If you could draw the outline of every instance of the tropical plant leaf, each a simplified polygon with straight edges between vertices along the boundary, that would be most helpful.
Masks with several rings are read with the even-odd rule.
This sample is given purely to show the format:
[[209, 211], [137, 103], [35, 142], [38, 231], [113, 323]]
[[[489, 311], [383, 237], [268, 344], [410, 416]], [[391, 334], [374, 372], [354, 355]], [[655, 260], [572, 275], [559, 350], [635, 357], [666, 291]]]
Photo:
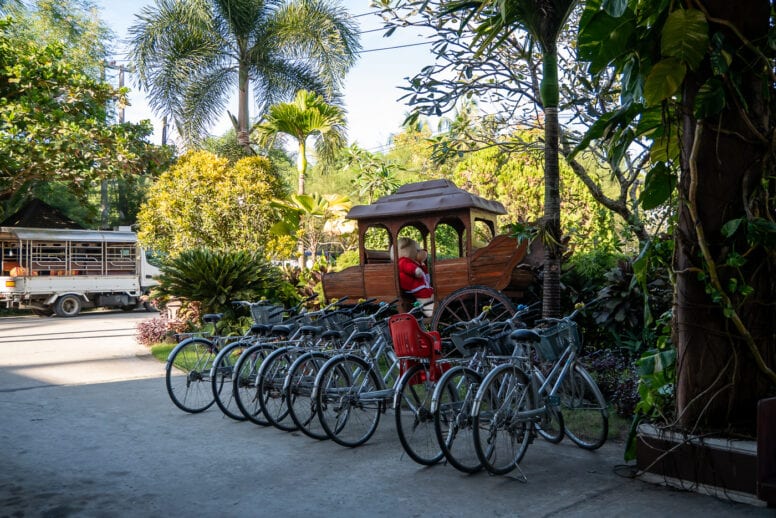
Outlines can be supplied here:
[[590, 71], [593, 75], [599, 72], [617, 57], [623, 55], [628, 47], [628, 43], [635, 28], [635, 19], [630, 11], [626, 11], [622, 16], [616, 18], [603, 11], [599, 11], [592, 16], [585, 26], [580, 28], [578, 53], [581, 60], [590, 62]]
[[708, 26], [705, 16], [701, 11], [693, 9], [679, 9], [670, 14], [663, 28], [661, 39], [661, 51], [664, 56], [678, 58], [693, 70], [697, 69], [707, 51], [708, 41]]
[[683, 61], [673, 57], [669, 57], [658, 62], [652, 69], [645, 82], [644, 89], [644, 96], [647, 106], [654, 106], [660, 104], [664, 99], [668, 99], [677, 92], [685, 77], [687, 68]]
[[676, 185], [676, 177], [664, 163], [659, 162], [647, 173], [644, 188], [639, 198], [641, 205], [644, 210], [649, 210], [659, 206], [668, 200]]
[[721, 78], [712, 77], [701, 86], [694, 101], [694, 114], [697, 120], [704, 119], [717, 114], [723, 110], [726, 105], [726, 96]]

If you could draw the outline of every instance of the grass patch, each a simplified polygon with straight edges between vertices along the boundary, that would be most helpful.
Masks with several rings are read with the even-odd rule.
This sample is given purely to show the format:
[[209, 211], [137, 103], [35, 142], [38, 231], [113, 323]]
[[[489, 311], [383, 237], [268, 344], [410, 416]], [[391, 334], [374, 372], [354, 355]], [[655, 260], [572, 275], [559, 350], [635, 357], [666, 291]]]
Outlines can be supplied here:
[[178, 343], [157, 343], [150, 347], [151, 354], [157, 359], [162, 362], [166, 362], [167, 358], [172, 350]]

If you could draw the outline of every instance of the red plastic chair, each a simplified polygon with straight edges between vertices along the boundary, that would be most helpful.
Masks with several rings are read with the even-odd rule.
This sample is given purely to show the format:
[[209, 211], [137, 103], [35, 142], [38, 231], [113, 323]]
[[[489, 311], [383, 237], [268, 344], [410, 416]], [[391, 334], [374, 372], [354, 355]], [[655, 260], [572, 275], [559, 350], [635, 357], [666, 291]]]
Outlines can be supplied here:
[[[401, 375], [418, 362], [428, 363], [428, 369], [434, 382], [439, 376], [442, 370], [435, 364], [441, 356], [441, 338], [439, 333], [435, 331], [426, 331], [422, 330], [416, 318], [410, 314], [402, 313], [390, 317], [388, 323], [395, 354], [401, 359]], [[414, 385], [424, 381], [425, 375], [414, 381]]]

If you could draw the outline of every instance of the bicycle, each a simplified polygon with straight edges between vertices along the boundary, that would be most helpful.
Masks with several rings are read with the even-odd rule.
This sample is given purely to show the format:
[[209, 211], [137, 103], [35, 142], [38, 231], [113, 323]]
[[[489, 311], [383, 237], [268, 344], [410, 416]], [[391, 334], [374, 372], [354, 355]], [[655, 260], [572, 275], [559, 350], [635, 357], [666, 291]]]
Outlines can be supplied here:
[[[252, 363], [250, 372], [241, 367], [240, 372], [240, 383], [247, 389], [239, 394], [241, 400], [243, 395], [250, 397], [249, 419], [258, 424], [265, 425], [273, 425], [281, 430], [293, 431], [297, 428], [289, 421], [285, 421], [288, 416], [288, 407], [283, 386], [288, 369], [298, 355], [302, 352], [327, 342], [331, 348], [341, 340], [341, 336], [336, 330], [330, 329], [336, 326], [317, 325], [334, 322], [336, 316], [346, 313], [351, 310], [344, 310], [340, 307], [348, 298], [344, 297], [317, 311], [306, 313], [303, 319], [296, 322], [296, 328], [287, 340], [275, 344], [274, 350], [261, 357], [261, 361]], [[241, 406], [247, 409], [248, 405]]]
[[312, 396], [315, 379], [323, 364], [334, 355], [340, 352], [351, 350], [357, 347], [370, 347], [376, 338], [376, 334], [370, 331], [379, 324], [379, 319], [386, 311], [393, 310], [398, 299], [388, 303], [380, 303], [377, 310], [372, 314], [360, 317], [351, 317], [340, 326], [341, 333], [348, 336], [339, 347], [318, 348], [301, 353], [289, 368], [284, 383], [283, 389], [286, 393], [289, 415], [297, 428], [309, 437], [320, 440], [328, 439], [328, 435], [322, 427], [317, 415], [317, 407]]
[[494, 474], [504, 474], [516, 468], [524, 456], [541, 419], [549, 420], [556, 412], [562, 415], [562, 432], [580, 447], [593, 450], [604, 444], [608, 434], [608, 406], [595, 381], [577, 360], [583, 342], [574, 319], [582, 308], [578, 308], [569, 315], [558, 319], [544, 319], [543, 323], [552, 325], [544, 328], [514, 330], [510, 335], [515, 344], [515, 351], [511, 360], [496, 367], [487, 374], [477, 392], [472, 407], [474, 444], [479, 460], [488, 471]]
[[[485, 318], [489, 312], [488, 308], [472, 320], [455, 324], [463, 331], [448, 333], [453, 344], [463, 358], [463, 363], [453, 366], [440, 378], [432, 398], [431, 411], [434, 421], [434, 432], [440, 448], [447, 462], [460, 471], [471, 474], [480, 471], [483, 467], [474, 449], [471, 410], [474, 398], [485, 374], [497, 363], [510, 355], [512, 345], [508, 335], [512, 330], [525, 327], [524, 321], [533, 313], [535, 308], [526, 306], [518, 306], [516, 314], [504, 321], [489, 322]], [[554, 423], [548, 423], [543, 427], [542, 434], [548, 441], [557, 442], [564, 436], [558, 420], [563, 420], [559, 414]]]
[[[230, 337], [220, 337], [213, 334], [199, 333], [177, 334], [178, 338], [184, 337], [169, 354], [165, 366], [165, 382], [168, 394], [175, 405], [186, 412], [193, 413], [203, 412], [213, 405], [225, 384], [227, 374], [222, 370], [213, 371], [215, 360], [220, 350], [229, 344], [240, 340], [252, 338], [252, 334]], [[202, 321], [214, 328], [223, 315], [219, 314], [203, 314]], [[301, 301], [291, 312], [298, 311], [306, 301]], [[244, 301], [235, 301], [234, 304], [244, 304]], [[177, 375], [181, 370], [186, 376]], [[252, 328], [251, 333], [256, 333], [256, 328]]]
[[315, 379], [311, 396], [315, 403], [318, 417], [322, 428], [329, 438], [342, 446], [355, 447], [364, 444], [375, 432], [379, 423], [380, 415], [385, 412], [395, 392], [393, 388], [398, 381], [400, 373], [400, 364], [392, 346], [387, 323], [381, 323], [374, 328], [375, 338], [372, 342], [365, 344], [361, 351], [351, 351], [338, 354], [327, 360], [321, 367]]

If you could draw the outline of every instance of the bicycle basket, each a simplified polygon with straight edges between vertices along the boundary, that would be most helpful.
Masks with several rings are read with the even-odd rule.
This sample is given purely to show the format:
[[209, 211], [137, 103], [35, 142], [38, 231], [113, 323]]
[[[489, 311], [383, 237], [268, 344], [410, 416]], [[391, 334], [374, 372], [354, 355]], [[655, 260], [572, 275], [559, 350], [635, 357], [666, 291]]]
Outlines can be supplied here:
[[578, 351], [581, 345], [581, 339], [579, 333], [577, 324], [572, 321], [568, 321], [564, 320], [553, 326], [540, 331], [540, 342], [536, 342], [536, 349], [542, 359], [546, 361], [553, 361], [557, 360], [569, 345], [573, 343], [574, 349]]
[[252, 317], [257, 324], [278, 324], [283, 320], [284, 307], [280, 305], [268, 304], [255, 304], [250, 307]]
[[472, 350], [466, 347], [465, 343], [468, 338], [477, 337], [482, 337], [489, 326], [486, 324], [481, 324], [479, 325], [475, 325], [466, 329], [465, 330], [450, 334], [449, 338], [459, 353], [464, 357], [468, 357], [472, 355]]

